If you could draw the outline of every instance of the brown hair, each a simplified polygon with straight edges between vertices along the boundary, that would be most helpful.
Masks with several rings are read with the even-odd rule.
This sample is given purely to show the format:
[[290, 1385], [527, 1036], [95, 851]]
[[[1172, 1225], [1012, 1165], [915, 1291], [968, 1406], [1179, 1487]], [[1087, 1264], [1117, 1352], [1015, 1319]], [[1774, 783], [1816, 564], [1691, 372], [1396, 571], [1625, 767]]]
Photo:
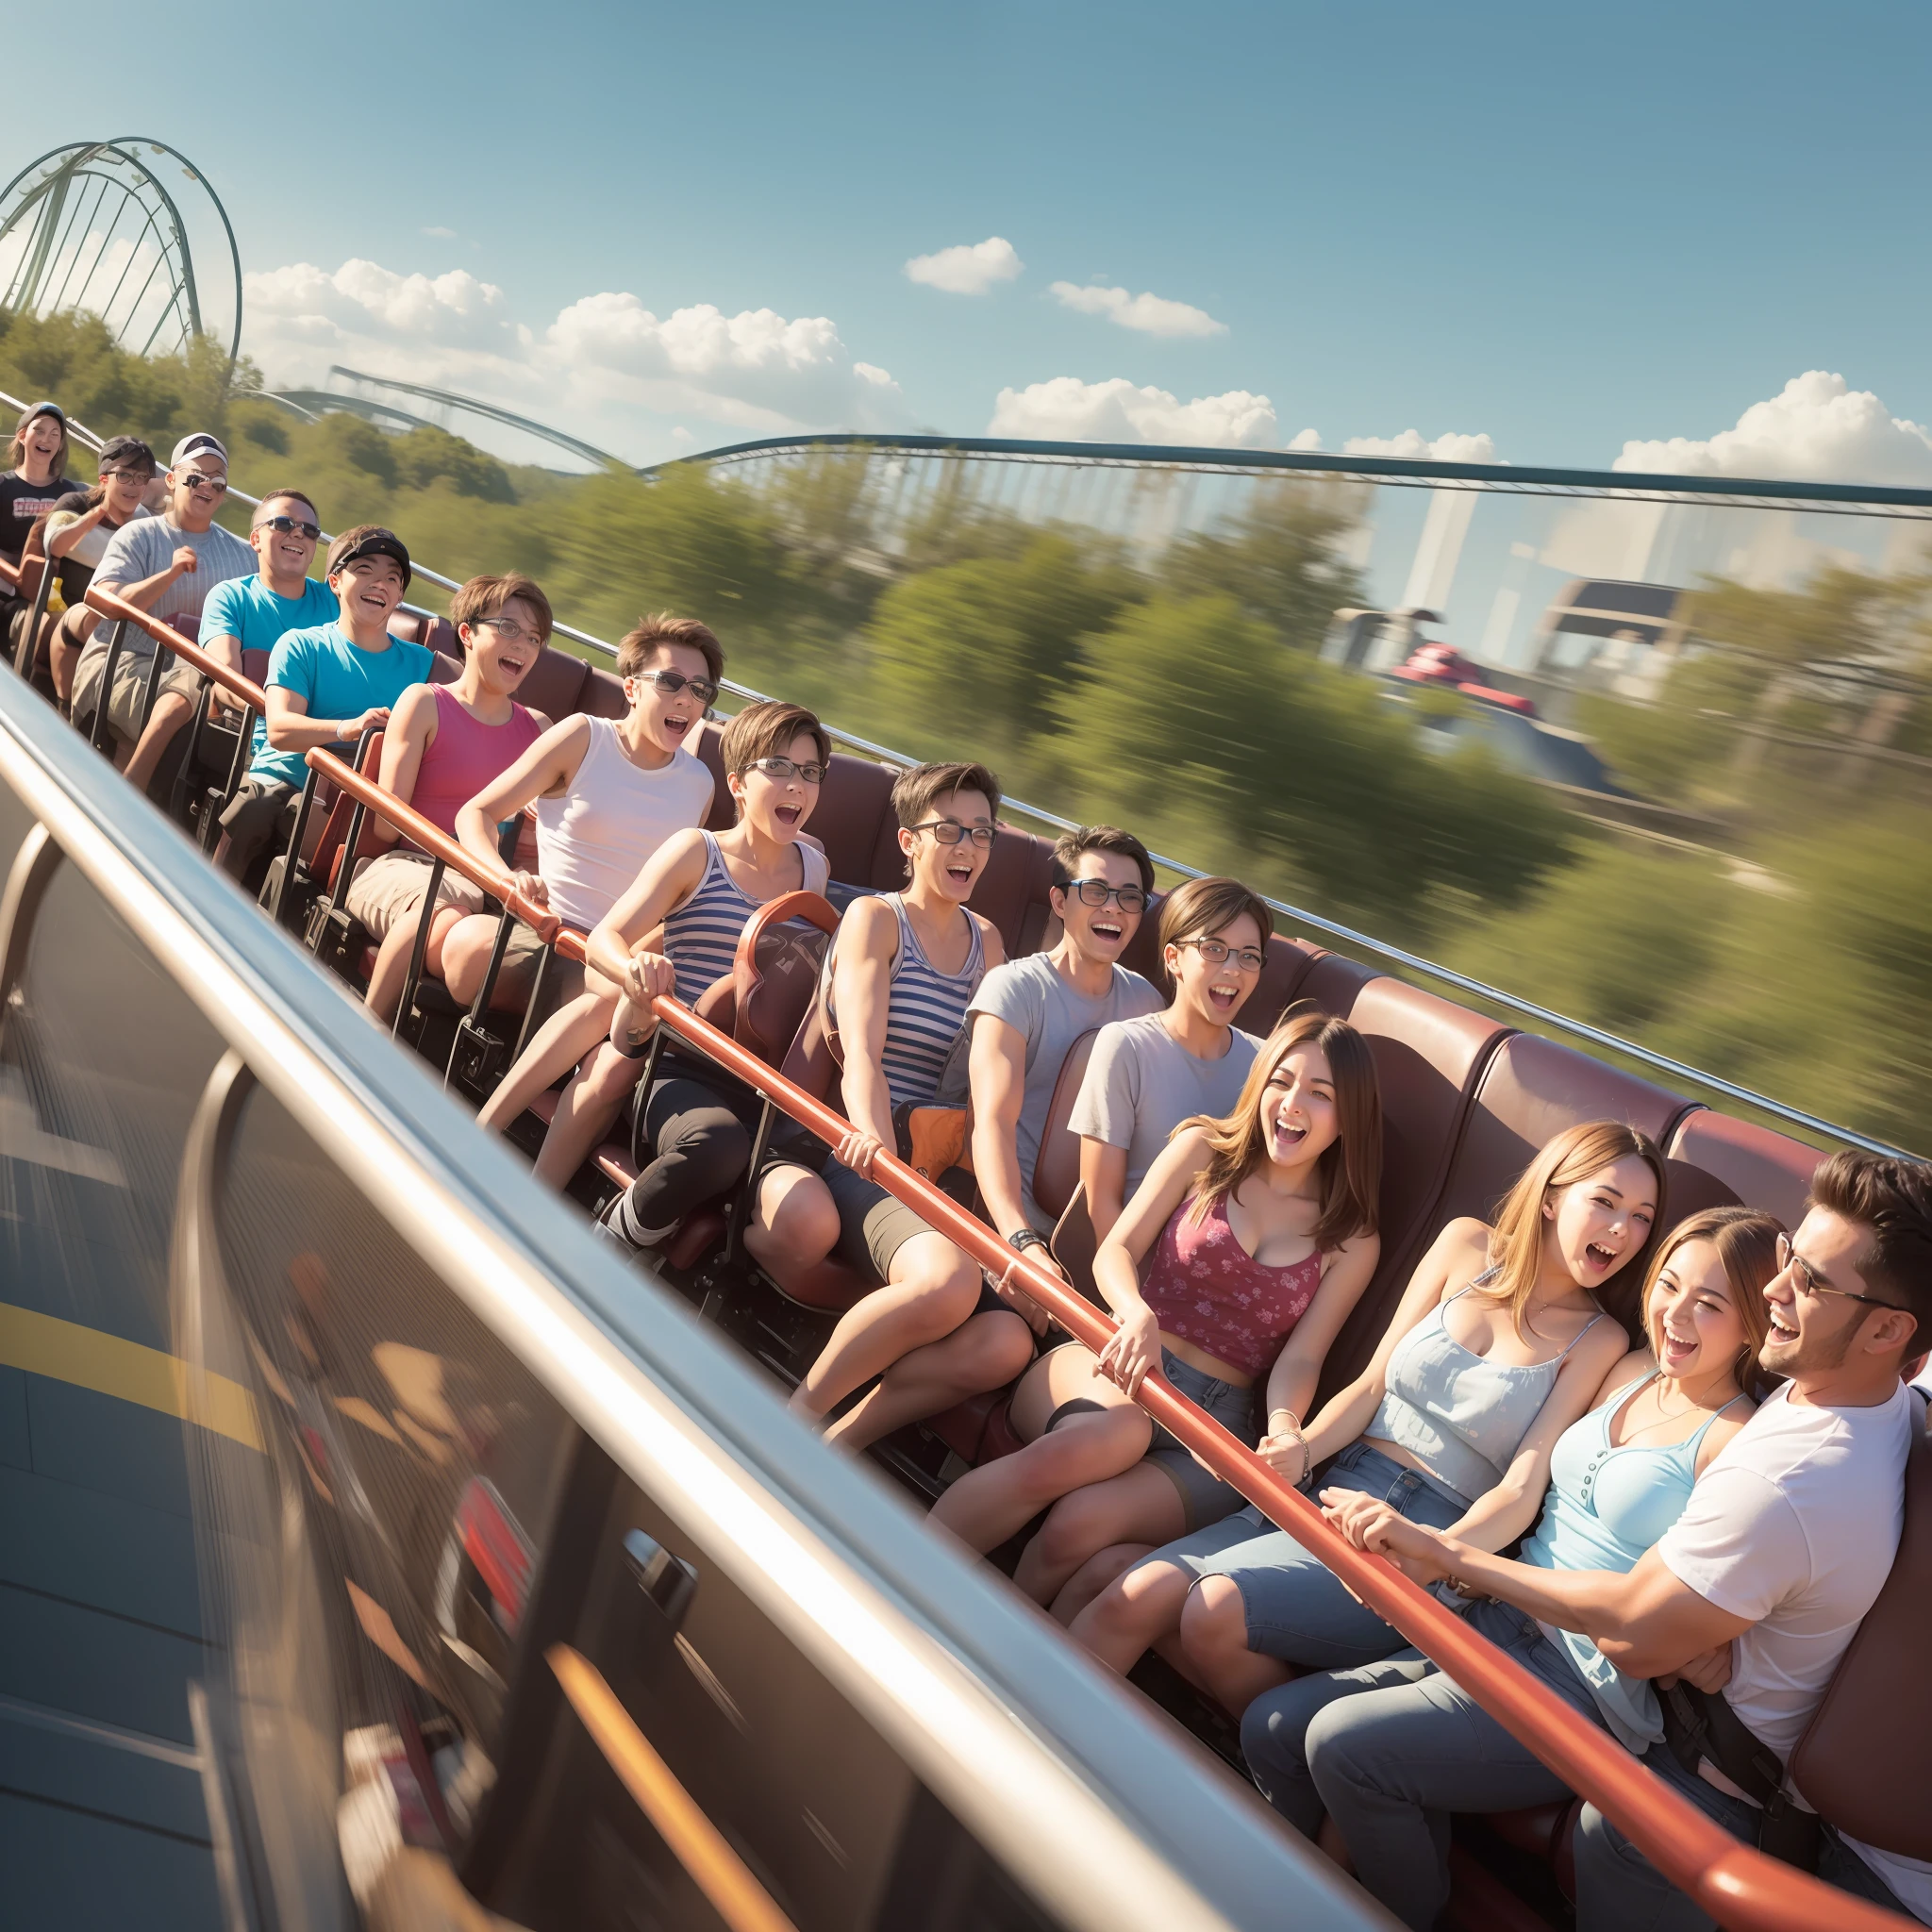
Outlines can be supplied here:
[[[1497, 1208], [1487, 1253], [1494, 1277], [1477, 1291], [1507, 1303], [1519, 1334], [1524, 1333], [1523, 1316], [1539, 1276], [1543, 1226], [1542, 1205], [1552, 1191], [1571, 1186], [1627, 1157], [1642, 1158], [1652, 1169], [1657, 1184], [1656, 1214], [1644, 1241], [1613, 1274], [1627, 1281], [1643, 1280], [1664, 1220], [1666, 1175], [1664, 1158], [1652, 1139], [1641, 1129], [1622, 1123], [1600, 1121], [1574, 1124], [1554, 1136], [1525, 1168]], [[1634, 1337], [1640, 1327], [1624, 1291], [1612, 1298], [1599, 1298]]]
[[1164, 898], [1160, 909], [1157, 940], [1161, 952], [1163, 979], [1169, 979], [1165, 960], [1166, 948], [1222, 930], [1244, 913], [1255, 920], [1264, 953], [1272, 932], [1272, 915], [1264, 901], [1247, 886], [1228, 876], [1191, 879]]
[[527, 575], [512, 573], [499, 575], [480, 575], [468, 579], [454, 594], [451, 604], [451, 620], [458, 625], [471, 625], [498, 616], [510, 600], [523, 601], [539, 618], [539, 643], [546, 642], [553, 629], [553, 613], [546, 596], [539, 585]]
[[1645, 1275], [1637, 1315], [1644, 1339], [1660, 1363], [1663, 1356], [1649, 1313], [1651, 1292], [1675, 1251], [1692, 1241], [1707, 1241], [1716, 1250], [1746, 1334], [1733, 1371], [1742, 1391], [1757, 1396], [1760, 1378], [1752, 1372], [1770, 1325], [1763, 1290], [1777, 1273], [1777, 1238], [1784, 1231], [1780, 1223], [1768, 1213], [1737, 1206], [1712, 1208], [1693, 1214], [1677, 1224], [1657, 1244]]
[[714, 633], [700, 621], [662, 612], [641, 616], [637, 625], [621, 639], [616, 653], [616, 672], [622, 679], [635, 676], [660, 647], [682, 646], [693, 649], [702, 654], [711, 682], [723, 679], [724, 651]]
[[1332, 1073], [1340, 1131], [1335, 1141], [1319, 1157], [1320, 1213], [1312, 1237], [1319, 1251], [1328, 1254], [1352, 1238], [1376, 1231], [1382, 1152], [1382, 1113], [1374, 1064], [1364, 1038], [1351, 1025], [1305, 1002], [1290, 1009], [1256, 1056], [1232, 1111], [1224, 1118], [1194, 1117], [1174, 1130], [1202, 1129], [1208, 1142], [1208, 1157], [1197, 1178], [1188, 1218], [1198, 1223], [1268, 1161], [1267, 1136], [1262, 1117], [1267, 1085], [1288, 1054], [1311, 1043], [1325, 1055]]
[[1932, 1163], [1844, 1149], [1824, 1163], [1812, 1176], [1809, 1203], [1869, 1230], [1870, 1243], [1857, 1270], [1865, 1285], [1913, 1316], [1918, 1327], [1917, 1347], [1932, 1333]]
[[817, 747], [821, 763], [830, 762], [829, 737], [814, 713], [800, 706], [774, 700], [761, 700], [744, 707], [729, 720], [722, 734], [721, 756], [726, 774], [741, 774], [764, 758], [786, 754], [792, 741], [802, 733], [809, 733]]
[[59, 428], [60, 441], [53, 461], [50, 480], [57, 483], [64, 477], [70, 450], [68, 426], [63, 417], [56, 415], [51, 409], [41, 408], [27, 415], [19, 423], [10, 445], [9, 465], [16, 473], [20, 470], [24, 458], [25, 436], [33, 425], [43, 418], [55, 420]]
[[279, 499], [300, 502], [308, 508], [316, 523], [321, 525], [321, 514], [312, 498], [305, 491], [297, 488], [282, 487], [264, 491], [258, 500], [250, 528], [258, 526], [268, 505]]
[[985, 766], [975, 762], [941, 762], [921, 764], [900, 773], [891, 789], [891, 807], [900, 828], [910, 829], [927, 821], [939, 800], [961, 790], [976, 790], [987, 797], [991, 814], [996, 821], [1002, 800], [998, 778]]
[[1143, 891], [1152, 893], [1155, 881], [1155, 871], [1150, 855], [1141, 841], [1130, 833], [1111, 825], [1084, 825], [1062, 833], [1053, 846], [1051, 885], [1063, 889], [1071, 883], [1082, 855], [1091, 850], [1128, 858], [1137, 865]]

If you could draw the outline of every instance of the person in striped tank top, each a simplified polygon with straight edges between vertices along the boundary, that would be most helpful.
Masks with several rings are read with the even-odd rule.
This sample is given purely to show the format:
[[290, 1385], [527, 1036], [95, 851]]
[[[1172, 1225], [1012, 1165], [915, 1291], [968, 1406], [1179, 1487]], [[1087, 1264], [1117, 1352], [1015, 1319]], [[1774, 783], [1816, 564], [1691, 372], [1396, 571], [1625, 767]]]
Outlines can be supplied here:
[[[588, 939], [591, 990], [603, 982], [621, 991], [609, 1034], [610, 1044], [626, 1058], [641, 1059], [657, 1024], [649, 1003], [659, 994], [673, 994], [687, 1007], [733, 968], [740, 936], [759, 907], [791, 891], [824, 892], [829, 876], [824, 853], [800, 834], [818, 799], [830, 753], [828, 737], [813, 713], [791, 704], [762, 700], [741, 708], [723, 733], [721, 751], [738, 823], [719, 835], [698, 827], [675, 833], [654, 855]], [[667, 1042], [641, 1105], [655, 1158], [605, 1215], [604, 1228], [631, 1250], [656, 1248], [669, 1239], [687, 1214], [731, 1188], [747, 1166], [759, 1107], [757, 1095], [697, 1054]], [[646, 941], [662, 924], [661, 950], [651, 950]]]
[[830, 1424], [827, 1437], [859, 1448], [907, 1423], [1012, 1380], [1032, 1357], [1033, 1332], [1024, 1317], [999, 1299], [982, 1307], [978, 1266], [870, 1177], [874, 1159], [895, 1141], [894, 1108], [930, 1103], [984, 972], [1005, 960], [999, 931], [966, 906], [991, 854], [1000, 796], [996, 778], [980, 764], [948, 763], [919, 766], [900, 774], [891, 796], [909, 880], [901, 891], [856, 901], [835, 936], [822, 998], [843, 1052], [842, 1109], [853, 1127], [821, 1174], [782, 1163], [763, 1177], [746, 1244], [756, 1258], [781, 1280], [821, 1262], [833, 1249], [879, 1287], [845, 1313], [792, 1397], [795, 1411], [818, 1419], [874, 1377], [894, 1371]]

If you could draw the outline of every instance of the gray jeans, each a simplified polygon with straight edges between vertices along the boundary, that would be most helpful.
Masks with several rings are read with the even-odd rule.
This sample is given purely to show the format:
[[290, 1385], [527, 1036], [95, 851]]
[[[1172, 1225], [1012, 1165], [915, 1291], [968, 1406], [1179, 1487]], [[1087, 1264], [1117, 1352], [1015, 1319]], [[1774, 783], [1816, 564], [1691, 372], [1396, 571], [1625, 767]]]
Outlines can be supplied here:
[[[1576, 1836], [1577, 1932], [1710, 1932], [1716, 1923], [1690, 1897], [1671, 1884], [1629, 1840], [1591, 1805], [1580, 1813]], [[1666, 1784], [1746, 1843], [1757, 1841], [1756, 1807], [1717, 1790], [1702, 1777], [1685, 1771], [1664, 1745], [1653, 1746], [1644, 1761]], [[1827, 1825], [1823, 1832], [1817, 1875], [1828, 1884], [1911, 1918], [1883, 1879]]]
[[[1429, 1932], [1449, 1896], [1450, 1813], [1509, 1810], [1568, 1797], [1566, 1785], [1436, 1665], [1412, 1648], [1376, 1663], [1299, 1678], [1251, 1704], [1242, 1722], [1242, 1747], [1255, 1780], [1271, 1804], [1307, 1836], [1313, 1837], [1324, 1808], [1343, 1835], [1363, 1886], [1408, 1927]], [[1524, 1613], [1492, 1601], [1472, 1607], [1467, 1621], [1573, 1707], [1600, 1724], [1590, 1691], [1566, 1657]]]

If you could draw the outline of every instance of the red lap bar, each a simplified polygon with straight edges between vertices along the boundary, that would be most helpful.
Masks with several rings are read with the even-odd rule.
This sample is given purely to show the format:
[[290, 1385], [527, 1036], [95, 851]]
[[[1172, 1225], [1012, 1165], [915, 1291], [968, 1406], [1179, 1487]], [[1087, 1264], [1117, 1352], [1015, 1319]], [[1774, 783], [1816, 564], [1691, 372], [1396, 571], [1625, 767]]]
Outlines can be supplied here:
[[[1895, 1932], [1911, 1923], [1742, 1844], [1658, 1781], [1607, 1734], [1558, 1699], [1384, 1558], [1360, 1552], [1329, 1527], [1315, 1506], [1155, 1372], [1142, 1384], [1138, 1401], [1154, 1418], [1340, 1577], [1355, 1594], [1450, 1674], [1516, 1738], [1609, 1819], [1674, 1882], [1731, 1932], [1812, 1932], [1826, 1923], [1845, 1932]], [[994, 1276], [1024, 1290], [1064, 1328], [1097, 1354], [1114, 1331], [1114, 1322], [1046, 1269], [1012, 1252], [989, 1226], [889, 1152], [875, 1160], [873, 1177]], [[585, 936], [517, 894], [504, 870], [486, 867], [418, 814], [328, 751], [311, 750], [308, 764], [500, 902], [573, 960], [586, 960]], [[852, 1129], [846, 1119], [784, 1079], [774, 1068], [668, 996], [653, 1002], [659, 1022], [833, 1147]], [[259, 712], [266, 709], [262, 690], [116, 596], [90, 590], [87, 602], [105, 615], [128, 621]]]

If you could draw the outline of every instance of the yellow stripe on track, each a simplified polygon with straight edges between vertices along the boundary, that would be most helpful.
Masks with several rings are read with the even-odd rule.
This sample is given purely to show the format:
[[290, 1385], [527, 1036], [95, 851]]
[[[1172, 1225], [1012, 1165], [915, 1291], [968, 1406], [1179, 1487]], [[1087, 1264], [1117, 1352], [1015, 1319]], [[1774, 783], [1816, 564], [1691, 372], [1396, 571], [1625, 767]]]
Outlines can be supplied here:
[[264, 1445], [251, 1391], [239, 1383], [213, 1372], [197, 1372], [180, 1358], [108, 1333], [9, 1304], [0, 1303], [0, 1363], [163, 1412], [259, 1451]]

